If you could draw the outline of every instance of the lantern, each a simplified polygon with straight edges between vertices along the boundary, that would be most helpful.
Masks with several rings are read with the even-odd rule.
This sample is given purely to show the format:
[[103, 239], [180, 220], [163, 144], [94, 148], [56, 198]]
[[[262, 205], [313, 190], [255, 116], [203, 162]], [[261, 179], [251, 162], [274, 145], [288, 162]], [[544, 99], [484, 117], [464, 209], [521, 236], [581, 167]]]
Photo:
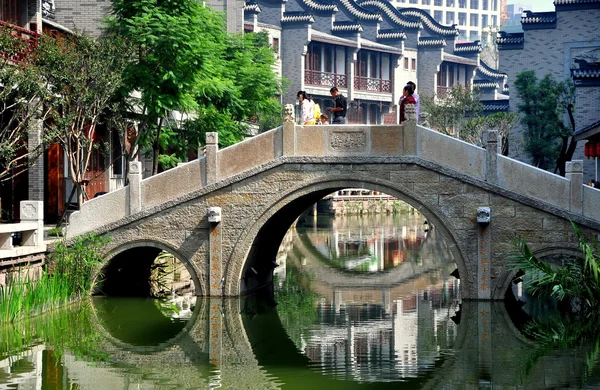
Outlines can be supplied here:
[[595, 145], [595, 157], [600, 157], [600, 142], [596, 142]]
[[596, 144], [593, 142], [588, 142], [589, 146], [589, 156], [590, 158], [594, 158], [597, 157], [596, 150]]

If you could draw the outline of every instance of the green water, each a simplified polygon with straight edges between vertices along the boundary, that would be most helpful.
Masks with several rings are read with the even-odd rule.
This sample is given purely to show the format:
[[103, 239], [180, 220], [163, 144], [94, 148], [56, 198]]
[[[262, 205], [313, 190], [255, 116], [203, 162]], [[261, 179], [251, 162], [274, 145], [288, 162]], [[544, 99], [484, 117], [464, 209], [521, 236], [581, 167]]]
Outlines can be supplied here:
[[[600, 388], [599, 344], [590, 342], [550, 349], [523, 334], [523, 324], [532, 319], [524, 310], [507, 310], [504, 303], [461, 301], [459, 280], [450, 275], [455, 266], [446, 242], [435, 230], [423, 232], [423, 221], [412, 217], [383, 217], [312, 220], [287, 235], [278, 256], [275, 282], [277, 307], [273, 307], [258, 295], [241, 299], [205, 299], [187, 296], [176, 303], [149, 299], [97, 297], [14, 325], [0, 324], [0, 389], [340, 389], [529, 389]], [[346, 264], [367, 253], [377, 267], [350, 267]]]

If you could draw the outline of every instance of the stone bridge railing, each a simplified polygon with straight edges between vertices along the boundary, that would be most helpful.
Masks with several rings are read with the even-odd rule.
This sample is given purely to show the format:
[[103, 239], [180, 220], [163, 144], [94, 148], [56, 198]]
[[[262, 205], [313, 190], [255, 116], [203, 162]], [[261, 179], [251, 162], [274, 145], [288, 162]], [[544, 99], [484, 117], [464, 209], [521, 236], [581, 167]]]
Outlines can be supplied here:
[[[600, 190], [583, 185], [583, 162], [573, 161], [568, 163], [566, 177], [562, 177], [498, 154], [497, 131], [489, 131], [486, 149], [462, 141], [421, 126], [410, 120], [401, 125], [355, 125], [301, 126], [287, 120], [284, 125], [219, 151], [217, 133], [207, 133], [205, 155], [196, 160], [143, 180], [140, 161], [130, 163], [129, 186], [84, 203], [80, 210], [71, 216], [67, 233], [71, 237], [96, 230], [142, 211], [147, 211], [163, 203], [181, 198], [192, 192], [200, 190], [208, 192], [219, 187], [217, 183], [223, 180], [233, 181], [285, 163], [382, 163], [413, 163], [476, 183], [486, 183], [489, 191], [505, 190], [511, 193], [596, 222], [600, 221]], [[410, 105], [408, 115], [413, 114]]]

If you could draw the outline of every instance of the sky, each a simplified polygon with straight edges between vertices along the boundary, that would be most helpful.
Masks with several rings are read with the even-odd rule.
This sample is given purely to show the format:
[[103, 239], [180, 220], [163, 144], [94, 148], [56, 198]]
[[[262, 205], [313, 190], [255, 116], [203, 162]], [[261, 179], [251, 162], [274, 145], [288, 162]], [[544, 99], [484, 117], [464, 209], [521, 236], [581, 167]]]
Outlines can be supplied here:
[[554, 11], [555, 9], [553, 3], [554, 0], [511, 0], [508, 1], [509, 4], [518, 4], [527, 5], [531, 6], [531, 11], [536, 12], [541, 12]]

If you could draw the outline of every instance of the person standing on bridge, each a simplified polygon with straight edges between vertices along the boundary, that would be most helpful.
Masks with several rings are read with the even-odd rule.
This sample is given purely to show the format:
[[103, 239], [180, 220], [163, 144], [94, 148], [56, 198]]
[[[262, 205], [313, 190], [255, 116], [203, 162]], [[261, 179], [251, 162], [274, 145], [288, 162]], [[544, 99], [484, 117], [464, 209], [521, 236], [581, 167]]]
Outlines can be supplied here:
[[[413, 91], [412, 97], [413, 97], [415, 101], [416, 120], [417, 124], [419, 122], [420, 104], [420, 98], [418, 94], [416, 92], [416, 85], [414, 82], [410, 81], [405, 85], [411, 87]], [[399, 105], [401, 106], [404, 98], [404, 95], [400, 97]]]
[[330, 93], [334, 99], [334, 106], [327, 109], [328, 112], [333, 113], [334, 116], [332, 124], [346, 124], [347, 104], [347, 99], [340, 93], [336, 87], [332, 87], [330, 90]]
[[406, 85], [403, 90], [403, 96], [400, 101], [400, 124], [407, 120], [405, 112], [406, 105], [411, 104], [417, 105], [416, 104], [416, 102], [413, 96], [412, 97], [413, 93], [412, 87], [408, 85]]
[[314, 108], [314, 103], [307, 95], [305, 91], [300, 91], [296, 94], [300, 102], [301, 110], [301, 122], [305, 125], [315, 125]]

